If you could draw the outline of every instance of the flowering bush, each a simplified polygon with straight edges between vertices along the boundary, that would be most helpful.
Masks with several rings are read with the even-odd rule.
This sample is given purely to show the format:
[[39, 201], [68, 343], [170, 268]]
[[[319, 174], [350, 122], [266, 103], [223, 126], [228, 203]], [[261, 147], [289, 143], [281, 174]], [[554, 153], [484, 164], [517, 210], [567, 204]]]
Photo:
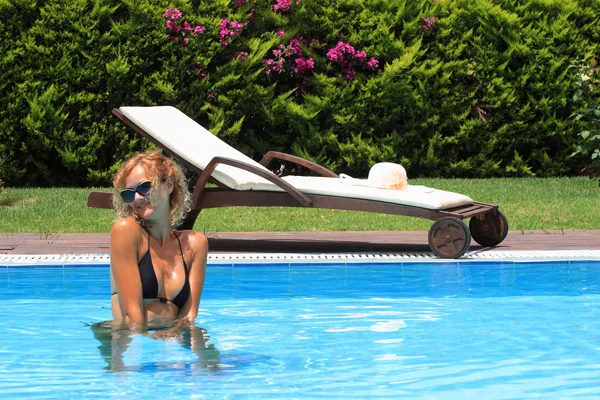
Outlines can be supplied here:
[[[288, 151], [349, 175], [362, 176], [374, 162], [387, 161], [403, 163], [413, 176], [437, 176], [484, 177], [521, 175], [560, 176], [577, 174], [599, 147], [570, 158], [579, 140], [590, 145], [599, 133], [585, 123], [592, 109], [572, 100], [577, 75], [565, 72], [572, 59], [597, 51], [600, 35], [594, 2], [573, 0], [390, 1], [373, 0], [303, 1], [292, 0], [176, 1], [168, 10], [157, 2], [126, 2], [115, 0], [2, 1], [5, 19], [0, 26], [3, 39], [0, 43], [0, 98], [6, 103], [0, 110], [0, 173], [6, 186], [76, 186], [108, 184], [121, 161], [150, 143], [115, 121], [107, 110], [120, 105], [173, 105], [246, 154], [257, 159], [268, 150]], [[567, 117], [577, 112], [583, 114], [579, 120]]]
[[340, 65], [347, 81], [353, 81], [356, 72], [354, 67], [359, 66], [366, 70], [376, 70], [378, 67], [378, 60], [372, 57], [367, 61], [367, 54], [364, 50], [356, 51], [353, 46], [345, 42], [339, 41], [336, 46], [327, 52], [327, 59]]
[[[310, 51], [314, 50], [312, 46], [317, 43], [313, 41], [309, 44], [303, 37], [299, 36], [291, 39], [287, 46], [280, 44], [277, 49], [271, 50], [273, 58], [263, 58], [261, 61], [265, 68], [264, 72], [268, 75], [279, 74], [286, 72], [293, 81], [293, 84], [296, 89], [295, 96], [298, 97], [307, 90], [310, 85], [307, 80], [307, 74], [314, 69], [315, 65], [314, 58], [305, 56], [302, 46], [310, 46]], [[278, 30], [277, 37], [284, 37], [284, 32]]]
[[243, 29], [244, 25], [236, 21], [230, 21], [227, 17], [220, 22], [219, 27], [219, 31], [220, 37], [219, 42], [224, 46], [228, 45], [228, 39], [233, 38], [240, 35]]
[[[421, 147], [444, 152], [443, 148], [454, 139], [454, 131], [477, 122], [458, 122], [462, 119], [476, 120], [489, 131], [495, 123], [495, 116], [504, 106], [487, 98], [486, 91], [501, 93], [501, 89], [488, 87], [492, 81], [496, 86], [499, 81], [488, 76], [489, 71], [481, 68], [481, 60], [469, 55], [459, 55], [468, 61], [457, 61], [457, 55], [467, 49], [445, 27], [455, 19], [458, 26], [470, 29], [484, 20], [468, 17], [490, 12], [487, 8], [467, 10], [453, 3], [443, 4], [436, 0], [412, 5], [403, 12], [406, 17], [413, 15], [413, 22], [387, 25], [407, 27], [402, 33], [394, 31], [393, 35], [404, 35], [402, 59], [388, 50], [395, 48], [385, 44], [391, 34], [386, 31], [377, 39], [376, 30], [367, 35], [372, 25], [351, 12], [353, 5], [341, 4], [337, 33], [325, 32], [307, 22], [297, 23], [293, 21], [313, 21], [313, 17], [321, 14], [323, 9], [313, 3], [290, 0], [272, 0], [268, 6], [252, 1], [238, 0], [234, 3], [240, 11], [220, 19], [218, 44], [232, 47], [228, 57], [248, 65], [239, 66], [246, 76], [258, 67], [255, 62], [259, 60], [267, 80], [279, 95], [293, 92], [295, 103], [304, 104], [307, 98], [302, 94], [321, 95], [331, 91], [333, 86], [343, 88], [343, 81], [358, 83], [357, 89], [367, 80], [381, 73], [380, 63], [393, 58], [388, 67], [392, 74], [398, 74], [398, 67], [408, 71], [419, 61], [426, 65], [437, 56], [453, 61], [423, 70], [440, 68], [445, 71], [439, 75], [418, 72], [406, 81], [396, 77], [392, 86], [385, 86], [385, 77], [379, 84], [384, 85], [376, 90], [378, 78], [371, 79], [369, 89], [375, 105], [364, 104], [353, 112], [337, 112], [337, 107], [321, 106], [324, 112], [295, 109], [310, 119], [310, 124], [339, 125], [337, 140], [343, 158], [350, 168], [363, 168], [374, 159], [386, 159], [393, 156], [386, 146], [372, 147], [370, 141], [350, 135], [346, 132], [365, 132], [361, 126], [378, 125], [381, 120], [368, 110], [384, 103], [375, 99], [387, 92], [386, 101], [402, 110], [424, 107], [432, 109], [441, 108], [437, 96], [446, 96], [443, 118], [416, 112], [421, 117], [413, 122], [403, 119], [405, 126], [413, 124], [412, 130], [421, 131], [431, 129], [439, 133], [424, 134], [428, 144]], [[517, 140], [507, 143], [485, 146], [485, 157], [477, 145], [467, 145], [462, 148], [471, 150], [487, 173], [493, 174], [499, 163], [484, 161], [486, 157], [506, 159], [505, 175], [532, 176], [529, 159], [521, 155], [533, 146], [524, 139], [527, 135], [516, 134]], [[205, 92], [204, 109], [212, 115], [220, 115], [218, 111], [224, 102], [232, 105], [232, 99], [224, 96], [226, 84], [214, 77], [215, 89]], [[419, 159], [425, 170], [431, 172], [439, 171], [440, 159], [415, 151], [409, 159]], [[451, 167], [460, 174], [477, 167], [471, 162], [456, 161]], [[194, 72], [202, 78], [208, 77], [213, 66], [196, 62]], [[487, 64], [505, 64], [503, 52], [496, 51], [489, 54]], [[268, 38], [275, 43], [266, 51], [251, 44], [251, 40], [260, 38], [262, 42]], [[552, 157], [538, 154], [538, 162], [549, 170], [556, 167]], [[222, 135], [233, 135], [237, 146], [241, 145], [236, 136], [241, 130], [235, 123], [230, 129], [222, 129]], [[420, 94], [423, 87], [429, 87], [433, 96], [405, 95], [415, 90]], [[450, 92], [444, 87], [447, 77], [451, 77], [456, 86]], [[172, 11], [167, 17], [178, 22], [183, 17]], [[482, 45], [482, 49], [497, 46], [493, 41], [497, 36], [490, 35], [490, 44]], [[506, 17], [498, 7], [494, 18], [501, 20]], [[170, 23], [171, 30], [179, 26], [183, 32], [187, 25]], [[286, 41], [287, 32], [301, 32]], [[367, 50], [371, 53], [384, 52], [376, 57], [368, 56]], [[278, 119], [289, 109], [284, 108], [278, 112]], [[403, 48], [407, 43], [416, 43], [413, 48]], [[346, 26], [356, 26], [356, 30], [348, 32]], [[318, 115], [324, 119], [317, 123], [313, 115]], [[264, 19], [269, 12], [277, 17]], [[232, 39], [244, 35], [241, 39], [232, 44]], [[240, 112], [238, 122], [247, 117]], [[445, 42], [438, 47], [438, 36]], [[416, 98], [421, 99], [416, 104], [410, 101]], [[329, 6], [338, 8], [338, 1]], [[499, 146], [506, 148], [500, 152], [496, 151]], [[202, 40], [217, 40], [206, 36]], [[351, 97], [346, 100], [353, 103], [355, 99]], [[356, 163], [356, 157], [365, 159]], [[336, 79], [340, 72], [343, 80]], [[303, 127], [295, 126], [300, 133]], [[314, 150], [322, 152], [318, 145]]]
[[[323, 47], [319, 41], [313, 39], [309, 41], [302, 36], [296, 36], [291, 39], [287, 45], [280, 44], [276, 49], [271, 50], [271, 57], [264, 57], [261, 61], [266, 75], [279, 74], [285, 72], [291, 77], [295, 78], [294, 86], [298, 89], [296, 96], [300, 95], [310, 85], [306, 78], [307, 74], [315, 69], [315, 58], [304, 54], [303, 47], [308, 48], [309, 53], [314, 53], [317, 48]], [[346, 81], [353, 81], [358, 68], [365, 71], [374, 71], [378, 69], [379, 61], [373, 57], [367, 60], [367, 53], [363, 50], [357, 50], [347, 42], [339, 41], [336, 46], [328, 50], [325, 59], [336, 65], [339, 65]], [[190, 39], [189, 35], [197, 36], [205, 31], [206, 26], [196, 25], [193, 29], [188, 21], [183, 19], [183, 13], [175, 8], [168, 8], [164, 15], [169, 40], [178, 41], [184, 46], [188, 44]], [[220, 45], [227, 46], [232, 38], [238, 37], [244, 29], [243, 23], [223, 17], [218, 27]], [[273, 11], [288, 12], [294, 2], [290, 0], [277, 0], [273, 6]], [[196, 61], [193, 65], [192, 72], [201, 78], [205, 78], [208, 74], [203, 63]], [[232, 58], [245, 62], [249, 55], [248, 51], [233, 51]], [[248, 26], [256, 27], [256, 11], [252, 8], [248, 22]], [[285, 31], [277, 29], [276, 36], [282, 39], [285, 35]], [[242, 0], [237, 0], [236, 7], [242, 7], [247, 3]], [[300, 4], [300, 0], [295, 3]]]
[[299, 36], [299, 37], [292, 38], [287, 46], [281, 44], [277, 49], [272, 50], [273, 58], [265, 58], [261, 61], [265, 66], [265, 72], [268, 76], [272, 73], [281, 73], [283, 68], [287, 64], [293, 73], [297, 75], [301, 75], [313, 69], [314, 67], [314, 59], [309, 57], [305, 57], [301, 46], [307, 44], [304, 38]]
[[[286, 12], [289, 11], [293, 3], [293, 0], [275, 0], [275, 4], [273, 6], [273, 10], [276, 11]], [[297, 0], [297, 4], [301, 3], [301, 0]]]
[[[302, 47], [308, 47], [312, 53], [320, 43], [315, 40], [308, 41], [302, 36], [291, 38], [287, 46], [280, 44], [278, 48], [271, 51], [272, 57], [264, 57], [261, 61], [265, 68], [264, 71], [268, 76], [275, 73], [279, 74], [285, 71], [298, 79], [294, 86], [299, 89], [305, 89], [308, 85], [306, 79], [302, 76], [315, 69], [315, 58], [305, 55]], [[367, 53], [363, 50], [357, 51], [348, 43], [339, 40], [336, 46], [327, 51], [326, 59], [340, 66], [346, 80], [352, 82], [356, 73], [356, 68], [366, 71], [373, 71], [378, 69], [379, 61], [373, 57], [367, 60]], [[169, 40], [178, 41], [185, 46], [189, 41], [189, 34], [195, 36], [205, 31], [205, 26], [196, 25], [193, 29], [188, 21], [183, 19], [183, 13], [177, 9], [171, 8], [164, 13]], [[224, 17], [219, 24], [219, 43], [227, 47], [230, 40], [240, 35], [244, 28], [244, 24]], [[273, 11], [289, 11], [293, 2], [289, 0], [277, 0], [273, 6]], [[192, 70], [202, 78], [206, 77], [207, 73], [202, 63], [195, 62]], [[232, 58], [245, 61], [250, 53], [246, 51], [235, 51]], [[282, 38], [286, 33], [279, 28], [276, 33], [277, 37]], [[241, 7], [246, 3], [240, 0], [236, 2], [236, 6]], [[255, 18], [256, 12], [252, 9], [251, 18]]]
[[193, 29], [187, 20], [182, 20], [182, 12], [174, 8], [170, 8], [165, 12], [164, 16], [166, 20], [165, 24], [169, 34], [168, 39], [174, 41], [179, 41], [181, 45], [186, 46], [189, 41], [189, 34], [196, 36], [204, 32], [205, 28], [204, 26], [196, 25]]

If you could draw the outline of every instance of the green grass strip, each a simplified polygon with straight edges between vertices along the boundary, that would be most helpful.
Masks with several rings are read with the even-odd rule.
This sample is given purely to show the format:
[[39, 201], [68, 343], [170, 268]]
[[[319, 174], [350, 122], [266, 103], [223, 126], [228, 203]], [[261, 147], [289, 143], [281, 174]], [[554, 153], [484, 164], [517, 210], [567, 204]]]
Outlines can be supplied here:
[[[583, 178], [543, 178], [477, 179], [414, 179], [409, 182], [468, 195], [475, 200], [499, 205], [502, 212], [508, 217], [510, 229], [526, 231], [533, 230], [559, 231], [576, 230], [600, 230], [600, 191], [596, 181]], [[416, 218], [373, 213], [341, 211], [325, 209], [264, 207], [232, 207], [203, 210], [196, 222], [195, 230], [208, 233], [267, 231], [413, 231], [427, 230], [433, 221]], [[109, 190], [82, 188], [24, 189], [6, 188], [0, 193], [0, 233], [38, 233], [47, 235], [70, 232], [109, 232], [115, 216], [111, 210], [93, 209], [87, 207], [87, 196], [91, 190]]]

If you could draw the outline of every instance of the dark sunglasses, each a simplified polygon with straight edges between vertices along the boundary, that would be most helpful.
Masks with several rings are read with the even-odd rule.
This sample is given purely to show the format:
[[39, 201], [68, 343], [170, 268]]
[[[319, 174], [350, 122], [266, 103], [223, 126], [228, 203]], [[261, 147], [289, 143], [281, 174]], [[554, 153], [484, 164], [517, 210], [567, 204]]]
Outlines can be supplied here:
[[139, 183], [135, 189], [127, 188], [120, 191], [120, 195], [122, 199], [125, 203], [130, 203], [134, 201], [136, 192], [145, 197], [151, 193], [152, 189], [152, 181], [148, 180]]

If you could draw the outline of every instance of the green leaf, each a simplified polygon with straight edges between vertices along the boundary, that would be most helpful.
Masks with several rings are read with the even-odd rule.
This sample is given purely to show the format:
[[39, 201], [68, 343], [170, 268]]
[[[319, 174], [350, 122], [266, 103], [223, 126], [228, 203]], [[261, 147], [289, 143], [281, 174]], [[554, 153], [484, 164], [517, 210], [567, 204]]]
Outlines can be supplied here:
[[591, 133], [591, 132], [586, 130], [584, 131], [583, 131], [579, 133], [581, 137], [585, 140], [588, 139], [588, 138]]

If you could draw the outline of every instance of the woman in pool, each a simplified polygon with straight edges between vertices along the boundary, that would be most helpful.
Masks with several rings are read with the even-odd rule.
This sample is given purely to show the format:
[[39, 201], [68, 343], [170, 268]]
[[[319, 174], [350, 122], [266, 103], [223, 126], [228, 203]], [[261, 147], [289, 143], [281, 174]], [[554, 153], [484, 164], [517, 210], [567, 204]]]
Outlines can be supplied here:
[[189, 209], [190, 195], [181, 169], [170, 159], [156, 152], [138, 154], [122, 164], [114, 179], [114, 206], [119, 218], [112, 227], [110, 245], [110, 275], [111, 283], [113, 324], [123, 323], [134, 329], [144, 328], [153, 323], [170, 323], [174, 321], [185, 323], [192, 323], [197, 316], [205, 277], [208, 247], [207, 240], [203, 234], [192, 231], [174, 231]]

